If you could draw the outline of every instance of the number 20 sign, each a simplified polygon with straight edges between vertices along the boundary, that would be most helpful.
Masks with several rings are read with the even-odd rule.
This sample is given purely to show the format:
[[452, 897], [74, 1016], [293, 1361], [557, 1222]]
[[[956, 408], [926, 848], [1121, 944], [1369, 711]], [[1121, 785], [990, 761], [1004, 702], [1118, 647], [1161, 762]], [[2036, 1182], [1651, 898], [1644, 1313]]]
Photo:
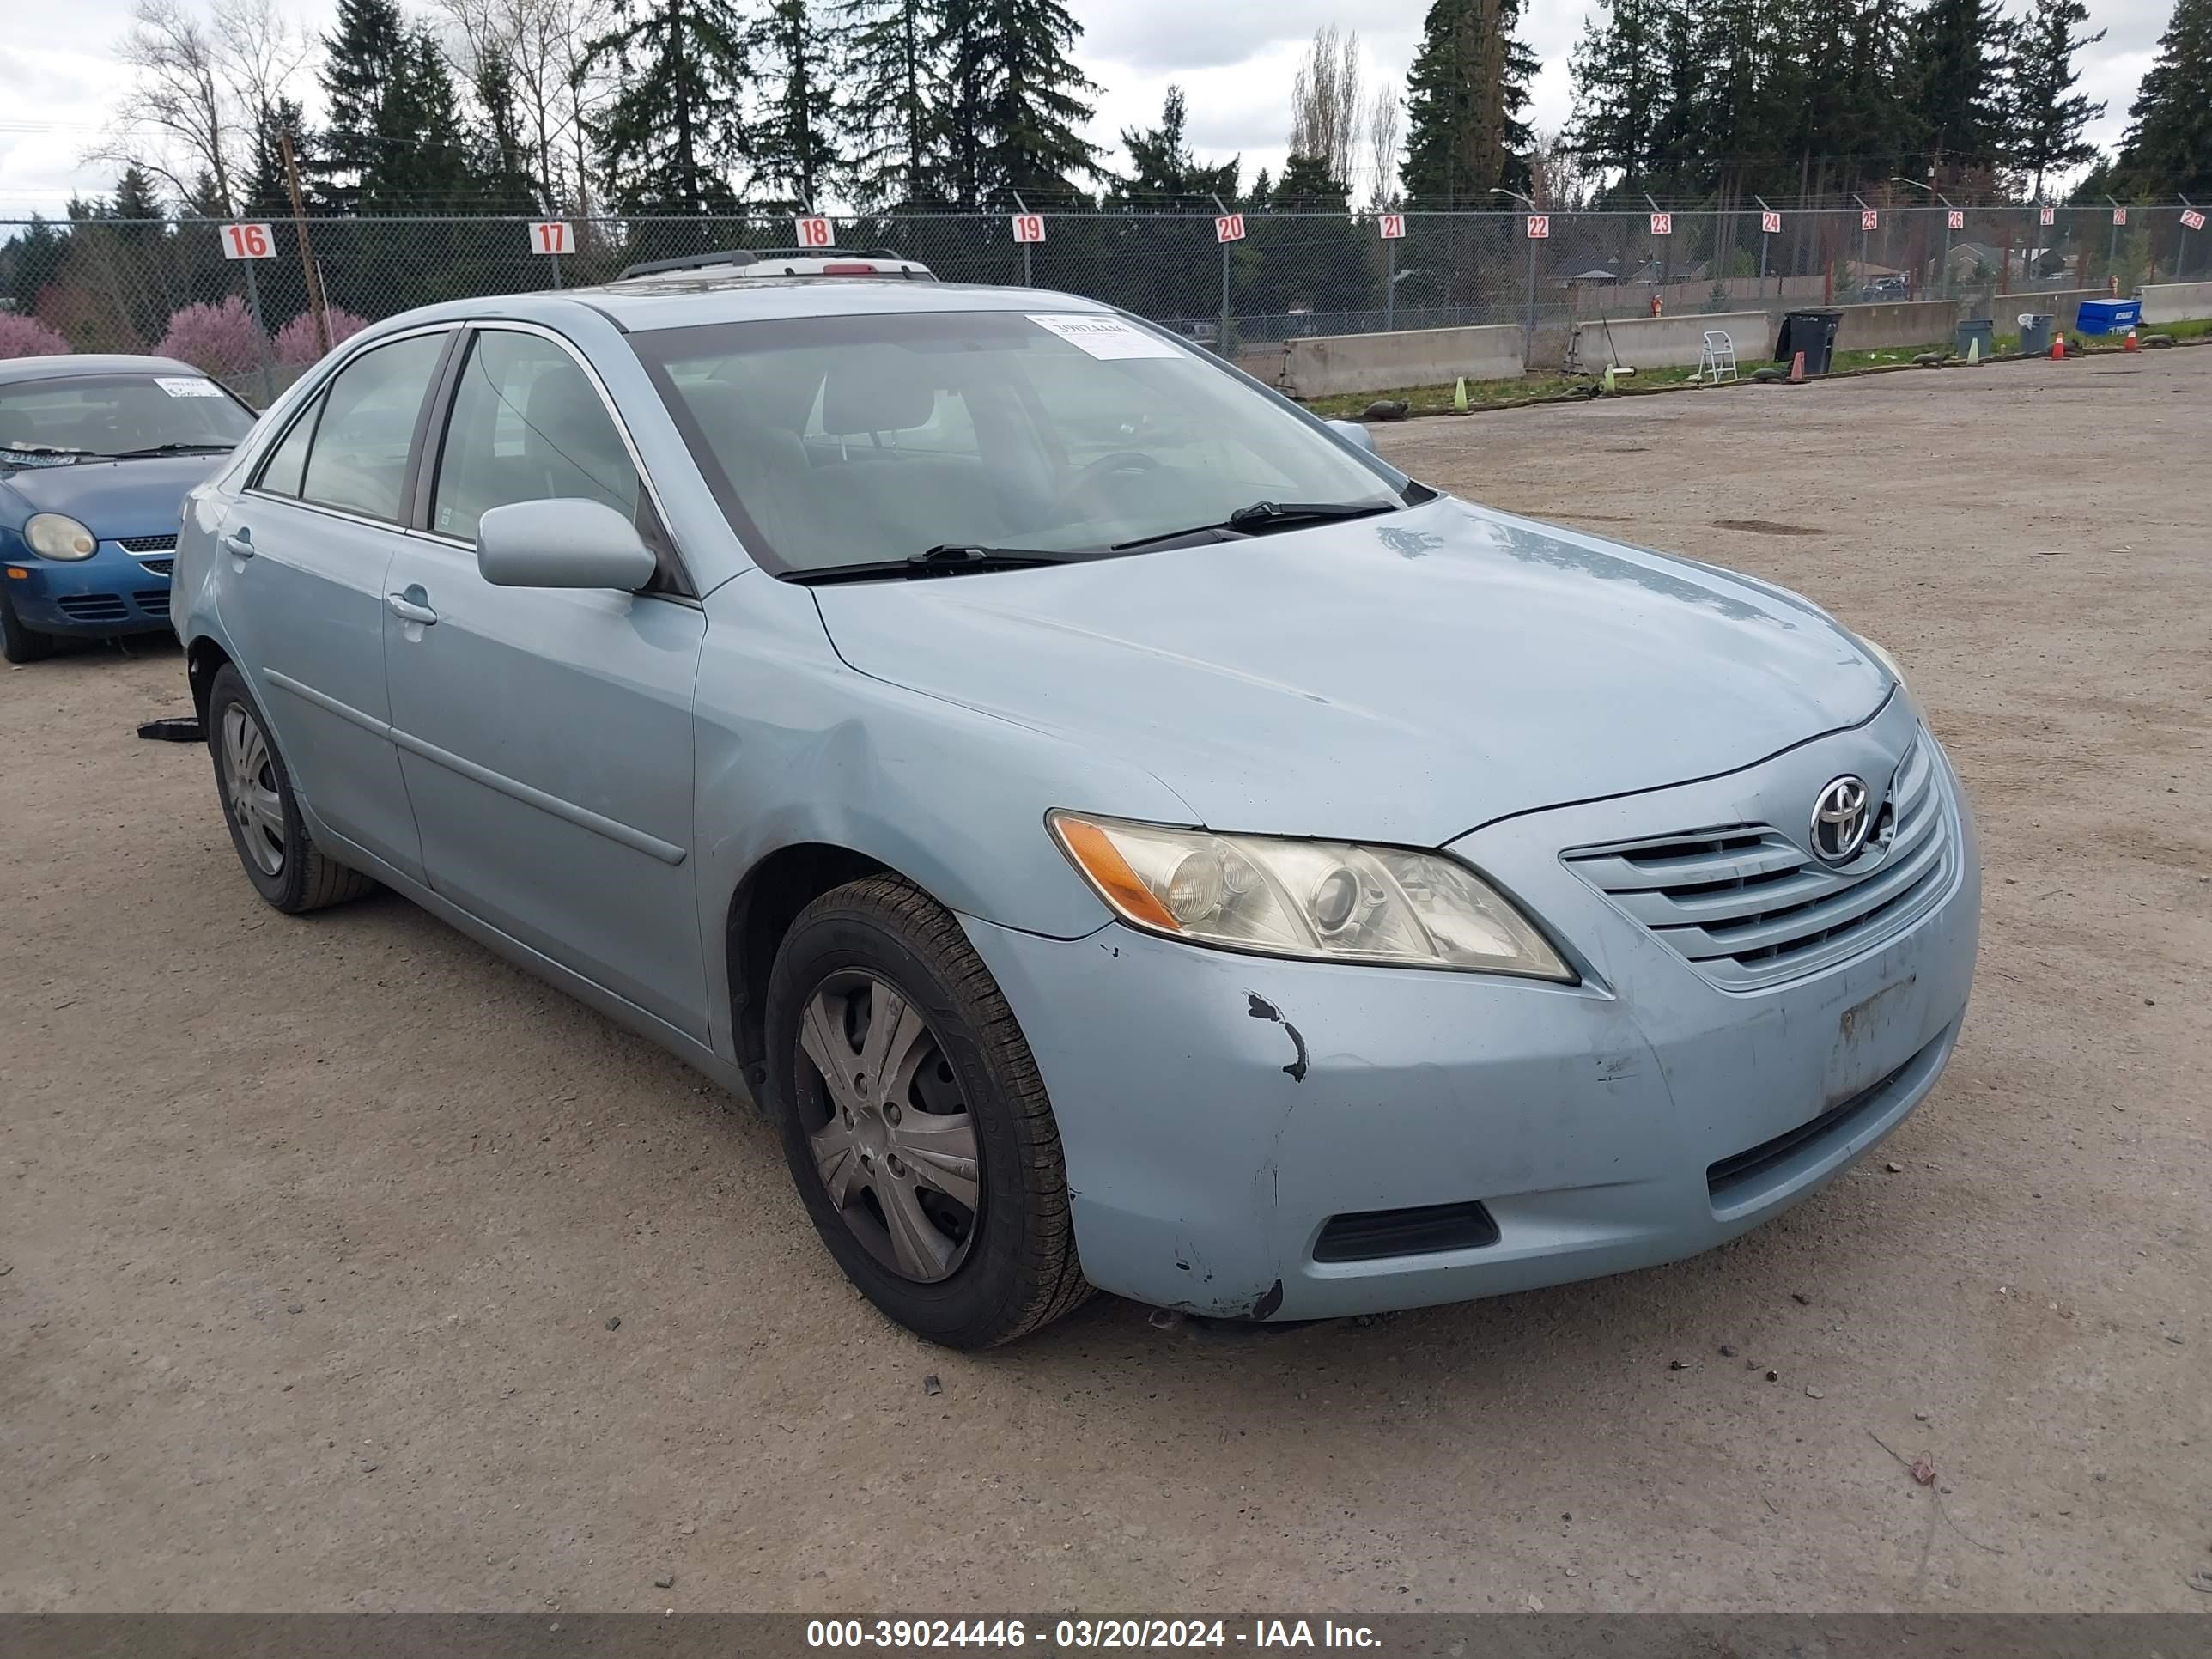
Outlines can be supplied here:
[[275, 251], [270, 226], [266, 223], [228, 223], [222, 226], [222, 247], [226, 259], [258, 259], [274, 257]]

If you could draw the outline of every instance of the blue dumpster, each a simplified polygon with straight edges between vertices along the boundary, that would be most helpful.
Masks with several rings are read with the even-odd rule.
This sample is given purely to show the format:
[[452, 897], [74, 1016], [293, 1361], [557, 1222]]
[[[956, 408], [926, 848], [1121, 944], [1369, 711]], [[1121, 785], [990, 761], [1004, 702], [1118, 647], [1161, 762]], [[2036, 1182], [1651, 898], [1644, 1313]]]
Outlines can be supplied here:
[[2084, 335], [2124, 334], [2129, 330], [2141, 325], [2142, 301], [2138, 297], [2123, 300], [2082, 301], [2079, 307], [2077, 331]]

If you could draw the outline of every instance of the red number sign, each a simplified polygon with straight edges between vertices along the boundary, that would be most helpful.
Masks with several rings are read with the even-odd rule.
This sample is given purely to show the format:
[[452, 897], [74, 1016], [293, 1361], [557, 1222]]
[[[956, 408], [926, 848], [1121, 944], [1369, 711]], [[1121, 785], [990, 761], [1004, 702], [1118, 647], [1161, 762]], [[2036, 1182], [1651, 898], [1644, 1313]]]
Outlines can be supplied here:
[[1526, 234], [1528, 238], [1534, 240], [1547, 239], [1549, 235], [1549, 215], [1532, 214], [1526, 217]]
[[528, 228], [532, 252], [547, 255], [559, 255], [574, 252], [570, 226], [563, 222], [541, 222], [530, 223]]
[[1384, 214], [1379, 216], [1379, 234], [1382, 240], [1401, 240], [1405, 234], [1405, 219], [1403, 214]]
[[1782, 228], [1782, 216], [1779, 212], [1765, 211], [1761, 214], [1761, 234], [1780, 234]]
[[1232, 213], [1216, 218], [1217, 241], [1224, 243], [1243, 240], [1246, 233], [1244, 217], [1241, 213]]
[[2124, 227], [2127, 222], [2127, 210], [2125, 207], [2117, 207], [2113, 210], [2112, 222], [2116, 226]]
[[1671, 235], [1671, 213], [1656, 212], [1650, 216], [1650, 234], [1655, 236]]
[[1046, 240], [1045, 223], [1041, 215], [1024, 213], [1012, 216], [1011, 223], [1013, 240], [1017, 244], [1041, 244]]
[[828, 248], [833, 246], [834, 238], [831, 220], [823, 216], [807, 216], [796, 219], [797, 244], [803, 248]]
[[1863, 210], [1861, 222], [1863, 230], [1870, 232], [1879, 228], [1879, 216], [1876, 210], [1869, 209]]
[[2185, 211], [2181, 216], [2181, 222], [2188, 228], [2193, 231], [2202, 229], [2205, 223], [2205, 217], [2203, 214], [2192, 209]]
[[2055, 222], [2055, 208], [2045, 206], [2039, 210], [2039, 225], [2046, 227], [2053, 226]]
[[1948, 212], [1947, 220], [1948, 228], [1954, 232], [1965, 229], [1966, 215], [1963, 210], [1953, 210]]
[[257, 259], [274, 257], [275, 251], [270, 227], [268, 223], [229, 223], [222, 227], [222, 242], [224, 257], [228, 259]]

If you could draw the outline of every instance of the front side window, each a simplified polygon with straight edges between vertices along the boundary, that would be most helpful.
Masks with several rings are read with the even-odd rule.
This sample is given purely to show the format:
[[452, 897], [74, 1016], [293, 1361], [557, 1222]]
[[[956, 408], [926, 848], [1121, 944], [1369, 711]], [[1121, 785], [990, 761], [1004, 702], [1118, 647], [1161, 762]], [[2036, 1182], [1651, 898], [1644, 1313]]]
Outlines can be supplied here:
[[396, 523], [404, 520], [403, 493], [414, 428], [446, 342], [443, 333], [416, 336], [368, 349], [341, 368], [326, 392], [307, 452], [300, 498]]
[[1200, 353], [1112, 313], [1047, 314], [974, 312], [815, 317], [645, 331], [629, 336], [733, 526], [773, 568], [792, 574], [912, 557], [937, 546], [1010, 547], [1074, 556], [1113, 550], [1219, 523], [1257, 502], [1391, 507], [1407, 504], [1399, 483]]
[[252, 428], [253, 416], [237, 399], [210, 379], [182, 371], [173, 374], [106, 374], [38, 380], [0, 387], [0, 467], [64, 465], [79, 461], [229, 449]]
[[494, 507], [536, 499], [585, 499], [604, 503], [635, 520], [640, 488], [638, 473], [595, 386], [567, 350], [543, 337], [512, 331], [485, 331], [476, 336], [456, 390], [436, 477], [430, 528], [463, 540], [474, 540], [482, 514]]

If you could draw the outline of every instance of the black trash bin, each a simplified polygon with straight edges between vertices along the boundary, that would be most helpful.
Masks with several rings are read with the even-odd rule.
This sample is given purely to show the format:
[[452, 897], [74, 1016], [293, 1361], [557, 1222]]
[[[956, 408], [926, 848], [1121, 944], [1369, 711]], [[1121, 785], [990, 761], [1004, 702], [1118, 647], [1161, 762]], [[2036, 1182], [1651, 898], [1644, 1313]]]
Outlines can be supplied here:
[[1804, 373], [1808, 376], [1825, 374], [1829, 371], [1837, 331], [1841, 320], [1841, 312], [1834, 310], [1806, 310], [1786, 313], [1782, 323], [1774, 353], [1775, 361], [1787, 368], [1796, 353], [1804, 353]]

